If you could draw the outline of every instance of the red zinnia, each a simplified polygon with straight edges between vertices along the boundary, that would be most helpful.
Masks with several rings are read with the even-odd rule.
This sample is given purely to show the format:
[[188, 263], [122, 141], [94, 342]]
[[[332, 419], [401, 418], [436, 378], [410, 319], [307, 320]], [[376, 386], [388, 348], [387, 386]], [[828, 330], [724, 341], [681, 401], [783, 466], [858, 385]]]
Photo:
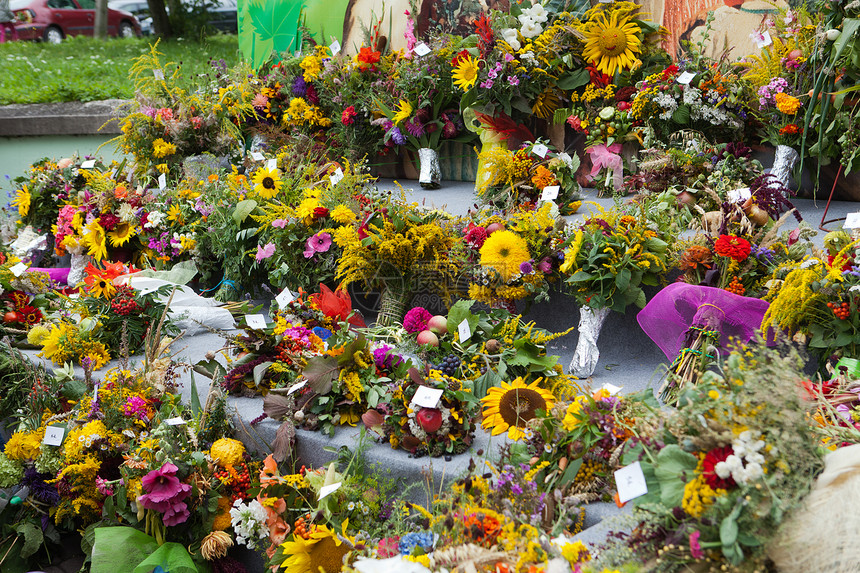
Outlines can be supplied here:
[[355, 110], [354, 106], [350, 106], [343, 110], [341, 119], [344, 126], [348, 126], [353, 124], [355, 120], [354, 119], [357, 114]]
[[314, 219], [321, 219], [326, 217], [329, 213], [329, 209], [324, 207], [316, 207], [313, 212]]
[[20, 321], [28, 325], [34, 325], [41, 321], [43, 317], [41, 310], [32, 306], [28, 305], [21, 307], [18, 311]]
[[475, 226], [467, 231], [464, 238], [467, 243], [472, 247], [476, 249], [480, 249], [488, 237], [488, 233], [485, 227], [481, 226]]
[[732, 477], [722, 478], [716, 473], [715, 468], [718, 463], [725, 461], [728, 457], [734, 453], [732, 445], [728, 445], [718, 448], [716, 448], [708, 452], [703, 460], [703, 477], [708, 486], [715, 490], [720, 489], [728, 490], [737, 484]]
[[749, 242], [743, 238], [732, 235], [722, 235], [715, 241], [714, 250], [718, 255], [731, 258], [736, 261], [740, 262], [745, 260], [749, 255], [751, 251], [751, 246]]
[[781, 129], [780, 128], [779, 135], [793, 135], [801, 133], [800, 127], [796, 124], [792, 123], [787, 125]]

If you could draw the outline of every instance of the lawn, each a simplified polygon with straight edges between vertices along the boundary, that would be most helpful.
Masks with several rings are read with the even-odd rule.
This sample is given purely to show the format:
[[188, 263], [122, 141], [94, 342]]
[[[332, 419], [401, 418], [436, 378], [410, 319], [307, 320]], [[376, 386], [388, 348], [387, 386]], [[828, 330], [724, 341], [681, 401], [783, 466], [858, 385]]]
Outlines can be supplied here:
[[[0, 44], [0, 105], [19, 103], [41, 103], [75, 101], [92, 101], [105, 99], [133, 97], [133, 86], [128, 77], [128, 71], [135, 58], [148, 51], [153, 38], [97, 40], [85, 37], [73, 37], [57, 45], [31, 42], [11, 42]], [[182, 62], [182, 77], [192, 79], [211, 70], [210, 61], [226, 60], [227, 66], [234, 66], [239, 60], [237, 35], [214, 35], [199, 41], [179, 39], [159, 43], [158, 50], [165, 54], [163, 61]]]

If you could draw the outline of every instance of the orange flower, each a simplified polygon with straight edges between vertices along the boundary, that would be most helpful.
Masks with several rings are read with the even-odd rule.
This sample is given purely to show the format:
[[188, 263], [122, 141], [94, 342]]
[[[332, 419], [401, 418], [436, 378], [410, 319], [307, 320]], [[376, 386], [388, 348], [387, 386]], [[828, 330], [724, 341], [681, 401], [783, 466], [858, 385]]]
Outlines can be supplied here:
[[127, 188], [123, 185], [117, 185], [114, 191], [115, 198], [122, 200], [126, 198], [128, 193]]

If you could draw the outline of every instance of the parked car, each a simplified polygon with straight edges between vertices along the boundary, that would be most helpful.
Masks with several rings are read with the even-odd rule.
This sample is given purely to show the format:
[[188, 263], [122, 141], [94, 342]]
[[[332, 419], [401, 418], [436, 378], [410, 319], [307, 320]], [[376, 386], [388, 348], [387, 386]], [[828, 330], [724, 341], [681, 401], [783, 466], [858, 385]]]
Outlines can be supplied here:
[[[20, 40], [43, 40], [50, 43], [60, 43], [67, 36], [85, 35], [92, 36], [94, 32], [95, 14], [95, 0], [11, 0], [10, 7], [20, 21], [16, 25]], [[134, 15], [125, 11], [108, 9], [108, 34], [112, 36], [125, 37], [132, 37], [141, 35], [140, 24]]]
[[128, 12], [134, 15], [140, 24], [142, 35], [151, 35], [153, 31], [152, 17], [150, 13], [148, 3], [144, 0], [111, 0], [107, 3], [109, 8], [115, 10]]
[[237, 0], [217, 0], [215, 8], [209, 10], [211, 17], [209, 21], [209, 25], [214, 28], [223, 32], [230, 33], [238, 33]]

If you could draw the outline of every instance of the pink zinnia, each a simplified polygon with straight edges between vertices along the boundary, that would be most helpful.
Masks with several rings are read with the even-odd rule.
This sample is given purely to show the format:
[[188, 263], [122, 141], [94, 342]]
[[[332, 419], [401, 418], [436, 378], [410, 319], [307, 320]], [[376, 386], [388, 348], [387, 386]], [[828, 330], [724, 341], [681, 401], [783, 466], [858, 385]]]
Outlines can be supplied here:
[[488, 233], [485, 227], [481, 226], [476, 226], [466, 232], [464, 239], [472, 248], [480, 249], [488, 237]]
[[407, 332], [412, 333], [418, 332], [427, 329], [429, 319], [433, 317], [424, 307], [414, 307], [407, 312], [404, 318], [403, 323], [404, 328]]

